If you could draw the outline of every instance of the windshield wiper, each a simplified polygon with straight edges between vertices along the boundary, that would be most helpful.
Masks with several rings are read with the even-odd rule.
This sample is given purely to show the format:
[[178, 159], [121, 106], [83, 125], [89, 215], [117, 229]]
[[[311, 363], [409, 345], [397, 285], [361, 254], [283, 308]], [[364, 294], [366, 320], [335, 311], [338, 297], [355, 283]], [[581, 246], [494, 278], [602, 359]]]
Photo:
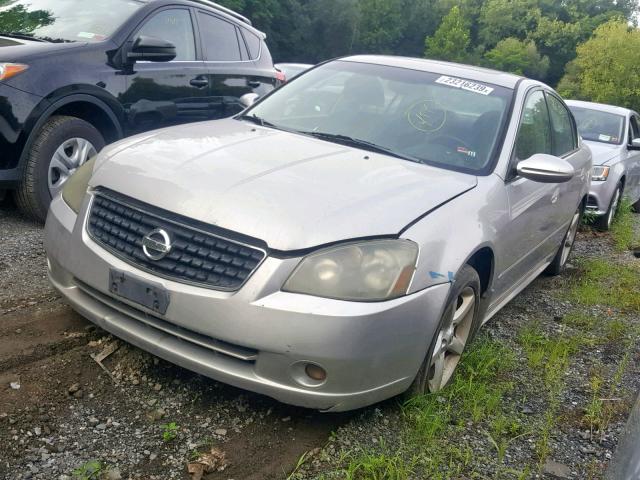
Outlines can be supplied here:
[[392, 156], [417, 163], [422, 163], [421, 161], [413, 157], [405, 155], [371, 142], [340, 134], [335, 134], [323, 132], [307, 131], [301, 131], [300, 133], [333, 142], [359, 148], [373, 152], [380, 153]]
[[12, 38], [26, 40], [30, 40], [38, 42], [43, 42], [48, 43], [47, 41], [43, 39], [37, 38], [33, 36], [17, 32], [0, 32], [0, 36], [3, 36], [8, 38]]
[[243, 114], [238, 117], [239, 119], [246, 120], [259, 125], [262, 126], [270, 127], [275, 128], [281, 128], [274, 124], [254, 114], [248, 115], [250, 114]]

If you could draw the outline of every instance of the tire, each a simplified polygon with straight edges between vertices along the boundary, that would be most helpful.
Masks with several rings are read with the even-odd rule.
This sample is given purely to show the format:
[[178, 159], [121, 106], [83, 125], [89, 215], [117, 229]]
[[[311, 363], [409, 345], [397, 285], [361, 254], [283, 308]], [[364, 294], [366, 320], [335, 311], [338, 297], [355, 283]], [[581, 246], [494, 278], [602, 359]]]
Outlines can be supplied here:
[[561, 274], [565, 268], [569, 257], [573, 249], [578, 228], [581, 222], [584, 207], [580, 206], [574, 215], [567, 231], [552, 262], [548, 266], [545, 271], [546, 275], [555, 276]]
[[623, 192], [623, 188], [621, 184], [618, 184], [614, 192], [608, 209], [607, 210], [606, 214], [598, 218], [595, 223], [596, 228], [601, 231], [607, 231], [610, 229], [616, 214], [619, 207]]
[[[443, 314], [424, 360], [412, 384], [405, 394], [408, 398], [418, 395], [437, 392], [450, 383], [461, 356], [468, 344], [472, 342], [478, 329], [481, 316], [481, 308], [480, 304], [481, 286], [478, 274], [471, 266], [465, 265], [458, 273], [454, 282]], [[460, 313], [459, 323], [453, 327], [453, 321], [456, 315]], [[442, 356], [442, 368], [437, 367], [439, 356]], [[470, 309], [466, 314], [462, 314], [466, 307]], [[446, 338], [451, 335], [450, 341]], [[442, 375], [437, 374], [441, 371]]]
[[45, 220], [50, 202], [55, 194], [60, 191], [65, 181], [78, 167], [103, 148], [105, 144], [102, 134], [91, 124], [78, 118], [69, 116], [53, 116], [47, 120], [38, 133], [30, 149], [26, 154], [25, 166], [21, 184], [14, 193], [16, 202], [22, 213], [34, 220], [41, 222]]
[[640, 213], [640, 199], [633, 204], [632, 205], [632, 209], [634, 213]]

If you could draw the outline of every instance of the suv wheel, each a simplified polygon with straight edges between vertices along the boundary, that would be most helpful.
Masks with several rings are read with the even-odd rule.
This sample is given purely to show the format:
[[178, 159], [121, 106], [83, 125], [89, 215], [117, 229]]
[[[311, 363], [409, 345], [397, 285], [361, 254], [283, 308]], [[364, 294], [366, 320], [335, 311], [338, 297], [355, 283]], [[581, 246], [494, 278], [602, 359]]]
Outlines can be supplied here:
[[583, 207], [580, 206], [572, 218], [572, 220], [559, 248], [553, 260], [546, 269], [545, 272], [548, 275], [553, 276], [561, 274], [564, 270], [568, 261], [568, 259], [572, 251], [579, 226], [580, 225], [583, 213]]
[[611, 202], [607, 211], [605, 215], [601, 216], [596, 222], [596, 228], [601, 231], [607, 231], [611, 228], [616, 214], [619, 208], [622, 195], [622, 184], [618, 184], [613, 194]]
[[53, 116], [44, 124], [28, 152], [22, 182], [15, 194], [16, 202], [23, 213], [36, 220], [41, 222], [45, 220], [49, 205], [52, 199], [62, 188], [67, 179], [84, 163], [104, 147], [105, 143], [104, 139], [100, 132], [89, 123], [76, 117], [66, 116]]

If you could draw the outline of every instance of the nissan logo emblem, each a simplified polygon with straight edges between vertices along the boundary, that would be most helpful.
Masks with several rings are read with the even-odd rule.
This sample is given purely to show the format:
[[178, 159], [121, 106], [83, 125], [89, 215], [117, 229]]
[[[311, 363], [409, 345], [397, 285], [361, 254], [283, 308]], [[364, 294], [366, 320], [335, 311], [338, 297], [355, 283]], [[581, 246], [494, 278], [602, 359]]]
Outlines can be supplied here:
[[166, 256], [170, 252], [172, 247], [169, 235], [165, 230], [158, 228], [145, 235], [142, 240], [142, 248], [145, 255], [150, 259], [156, 261], [160, 260]]

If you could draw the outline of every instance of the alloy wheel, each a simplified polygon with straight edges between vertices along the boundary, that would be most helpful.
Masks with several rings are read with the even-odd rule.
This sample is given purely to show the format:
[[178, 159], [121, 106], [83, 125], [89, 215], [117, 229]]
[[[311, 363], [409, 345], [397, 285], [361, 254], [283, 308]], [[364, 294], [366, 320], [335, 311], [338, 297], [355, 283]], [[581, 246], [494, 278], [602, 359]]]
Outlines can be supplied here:
[[564, 265], [567, 261], [572, 249], [578, 229], [580, 217], [580, 211], [577, 211], [574, 215], [568, 231], [565, 237], [564, 242], [562, 248], [561, 260], [560, 265]]
[[448, 384], [460, 360], [462, 354], [469, 339], [475, 313], [476, 303], [476, 294], [473, 288], [469, 286], [462, 290], [452, 307], [450, 307], [444, 323], [438, 334], [427, 374], [428, 391], [433, 392], [439, 391]]
[[48, 187], [52, 198], [58, 193], [71, 175], [82, 165], [93, 156], [98, 153], [92, 143], [85, 139], [81, 138], [72, 138], [67, 140], [57, 148], [50, 162], [48, 172]]

